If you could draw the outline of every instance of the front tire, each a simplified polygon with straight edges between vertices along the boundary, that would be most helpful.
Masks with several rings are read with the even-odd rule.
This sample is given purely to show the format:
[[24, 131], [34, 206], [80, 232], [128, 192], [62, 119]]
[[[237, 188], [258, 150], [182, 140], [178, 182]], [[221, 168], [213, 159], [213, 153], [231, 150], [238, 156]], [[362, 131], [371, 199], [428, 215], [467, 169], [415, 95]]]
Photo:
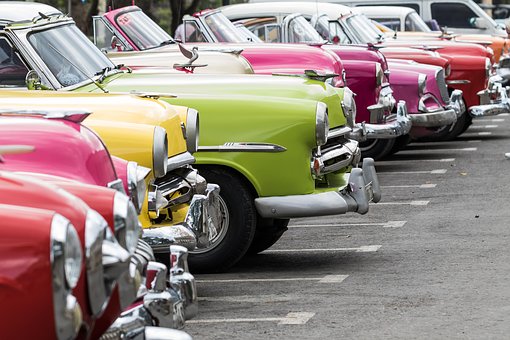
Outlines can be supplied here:
[[265, 219], [259, 217], [255, 234], [254, 238], [250, 247], [248, 250], [247, 254], [254, 255], [259, 253], [269, 248], [273, 245], [280, 239], [284, 232], [288, 230], [287, 227], [290, 221], [289, 219]]
[[212, 241], [211, 245], [205, 248], [197, 249], [190, 251], [190, 255], [188, 260], [190, 267], [193, 272], [220, 272], [225, 271], [234, 265], [244, 256], [251, 244], [255, 234], [257, 217], [256, 209], [254, 203], [254, 195], [242, 177], [236, 173], [227, 169], [219, 168], [200, 168], [199, 172], [208, 182], [220, 185], [220, 200], [221, 212], [223, 216], [222, 222], [217, 231], [217, 235]]
[[369, 139], [365, 141], [360, 143], [361, 154], [362, 158], [372, 158], [375, 160], [381, 159], [390, 154], [395, 143], [395, 139], [394, 138], [390, 139]]

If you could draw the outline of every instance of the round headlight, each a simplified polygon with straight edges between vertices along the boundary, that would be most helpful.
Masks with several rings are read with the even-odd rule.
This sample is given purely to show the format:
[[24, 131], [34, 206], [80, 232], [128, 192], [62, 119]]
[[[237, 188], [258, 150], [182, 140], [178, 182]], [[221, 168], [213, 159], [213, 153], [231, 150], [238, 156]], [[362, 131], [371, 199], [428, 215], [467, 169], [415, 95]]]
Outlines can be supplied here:
[[355, 96], [351, 89], [345, 86], [344, 90], [344, 94], [343, 99], [341, 103], [343, 111], [348, 123], [349, 127], [353, 128], [355, 124], [356, 118], [356, 110], [357, 112], [354, 96]]
[[329, 124], [327, 106], [324, 102], [318, 102], [316, 108], [316, 142], [317, 146], [326, 145], [329, 132]]
[[427, 75], [423, 74], [420, 73], [418, 77], [418, 93], [420, 97], [424, 95], [426, 87]]
[[120, 245], [126, 249], [131, 255], [135, 252], [139, 237], [137, 213], [133, 205], [129, 200], [127, 196], [121, 193], [117, 192], [114, 198], [114, 225], [115, 235]]
[[157, 178], [162, 177], [166, 174], [167, 170], [168, 160], [168, 140], [166, 132], [162, 127], [157, 126], [154, 131], [153, 150], [153, 163], [154, 177]]
[[55, 253], [56, 249], [60, 248], [61, 255], [63, 255], [64, 274], [67, 285], [69, 289], [73, 289], [76, 286], [80, 276], [83, 254], [82, 255], [81, 243], [75, 228], [68, 219], [59, 214], [55, 214], [52, 221], [51, 227], [52, 245], [53, 253]]
[[143, 204], [147, 193], [147, 186], [145, 180], [146, 176], [150, 173], [151, 169], [140, 166], [138, 166], [136, 162], [129, 161], [127, 167], [127, 179], [129, 192], [129, 196], [137, 212], [140, 213]]
[[380, 64], [376, 62], [375, 66], [376, 66], [375, 70], [376, 82], [376, 86], [378, 87], [382, 85], [384, 80], [384, 73]]
[[105, 286], [105, 280], [103, 263], [102, 248], [104, 238], [107, 227], [106, 221], [96, 211], [89, 209], [86, 216], [85, 235], [85, 248], [86, 268], [88, 287], [88, 295], [90, 308], [93, 315], [99, 315], [106, 306], [109, 296]]
[[197, 110], [189, 108], [187, 113], [186, 124], [186, 141], [188, 152], [193, 153], [198, 150], [199, 138], [199, 114]]

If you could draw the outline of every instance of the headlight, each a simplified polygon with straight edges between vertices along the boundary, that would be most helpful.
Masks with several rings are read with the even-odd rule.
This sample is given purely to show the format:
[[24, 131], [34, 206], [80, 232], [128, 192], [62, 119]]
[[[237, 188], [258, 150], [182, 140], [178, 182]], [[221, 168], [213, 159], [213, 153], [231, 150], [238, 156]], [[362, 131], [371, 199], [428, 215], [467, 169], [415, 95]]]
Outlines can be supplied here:
[[147, 188], [145, 180], [146, 176], [150, 173], [151, 169], [140, 166], [138, 166], [136, 162], [129, 161], [127, 167], [127, 177], [129, 193], [130, 198], [137, 212], [140, 213], [143, 204], [147, 193]]
[[384, 80], [384, 73], [380, 64], [378, 63], [376, 63], [375, 66], [376, 66], [375, 71], [376, 81], [376, 85], [377, 87], [381, 86]]
[[130, 254], [123, 248], [119, 244], [109, 229], [106, 221], [96, 211], [89, 209], [86, 217], [85, 240], [85, 246], [86, 268], [89, 304], [91, 311], [94, 316], [100, 315], [106, 307], [116, 282], [125, 271], [129, 269]]
[[71, 290], [76, 286], [80, 276], [82, 261], [82, 254], [80, 241], [73, 225], [64, 217], [55, 213], [51, 225], [50, 240], [50, 258], [52, 270], [53, 302], [55, 326], [58, 339], [76, 338], [75, 337], [82, 323], [82, 316], [81, 309], [75, 297], [71, 294]]
[[486, 77], [489, 78], [491, 73], [491, 63], [489, 58], [485, 58], [485, 67]]
[[316, 143], [318, 146], [326, 144], [328, 136], [329, 130], [329, 123], [328, 118], [327, 105], [322, 102], [318, 102], [316, 109]]
[[139, 235], [137, 213], [132, 203], [131, 203], [126, 195], [116, 192], [114, 199], [114, 225], [115, 235], [120, 245], [124, 247], [130, 254], [133, 254], [137, 246]]
[[153, 161], [154, 177], [157, 178], [162, 177], [166, 174], [167, 170], [168, 158], [168, 141], [166, 132], [162, 127], [157, 126], [154, 131], [153, 152]]
[[418, 77], [418, 93], [419, 97], [423, 96], [425, 92], [426, 87], [427, 75], [423, 74], [420, 73]]
[[197, 110], [190, 108], [188, 110], [186, 122], [186, 135], [185, 135], [188, 152], [193, 153], [198, 150], [199, 138], [199, 114]]
[[353, 128], [355, 124], [356, 118], [356, 105], [354, 97], [355, 96], [353, 92], [347, 87], [345, 87], [344, 90], [344, 95], [343, 99], [341, 103], [343, 111], [348, 123], [349, 127]]

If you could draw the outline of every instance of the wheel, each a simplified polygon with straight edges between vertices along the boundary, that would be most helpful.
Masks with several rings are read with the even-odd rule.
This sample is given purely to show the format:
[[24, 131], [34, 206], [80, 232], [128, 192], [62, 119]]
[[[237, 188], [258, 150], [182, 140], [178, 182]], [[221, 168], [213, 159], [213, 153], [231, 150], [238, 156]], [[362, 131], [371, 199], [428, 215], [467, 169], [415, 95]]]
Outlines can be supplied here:
[[427, 142], [430, 141], [447, 141], [452, 140], [464, 132], [465, 132], [472, 122], [472, 118], [471, 118], [466, 110], [457, 120], [453, 125], [448, 125], [440, 129], [435, 133], [424, 138], [417, 139], [420, 141]]
[[393, 146], [388, 155], [392, 155], [403, 149], [411, 142], [411, 138], [409, 134], [405, 134], [407, 135], [403, 135], [396, 138]]
[[257, 215], [252, 192], [241, 176], [231, 171], [220, 168], [200, 168], [199, 172], [208, 182], [220, 185], [220, 202], [222, 218], [222, 223], [217, 229], [217, 235], [211, 242], [210, 246], [189, 252], [190, 254], [188, 260], [190, 267], [193, 272], [220, 272], [228, 269], [240, 260], [247, 251], [252, 242], [256, 228]]
[[261, 252], [269, 248], [274, 244], [280, 239], [284, 232], [288, 230], [289, 219], [264, 219], [259, 217], [255, 234], [254, 238], [250, 247], [248, 250], [247, 254], [253, 255]]
[[395, 142], [394, 138], [390, 139], [370, 139], [366, 141], [360, 143], [361, 154], [362, 158], [373, 158], [374, 160], [378, 160], [384, 157], [390, 153]]

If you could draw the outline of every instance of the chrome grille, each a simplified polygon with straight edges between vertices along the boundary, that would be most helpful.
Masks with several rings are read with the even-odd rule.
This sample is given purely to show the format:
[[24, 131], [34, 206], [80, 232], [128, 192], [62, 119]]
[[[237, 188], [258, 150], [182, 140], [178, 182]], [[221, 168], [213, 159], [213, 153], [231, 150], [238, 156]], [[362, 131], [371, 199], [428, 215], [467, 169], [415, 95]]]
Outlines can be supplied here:
[[444, 73], [444, 69], [442, 69], [437, 72], [436, 73], [436, 80], [441, 96], [443, 101], [447, 104], [449, 103], [449, 96], [447, 87]]

